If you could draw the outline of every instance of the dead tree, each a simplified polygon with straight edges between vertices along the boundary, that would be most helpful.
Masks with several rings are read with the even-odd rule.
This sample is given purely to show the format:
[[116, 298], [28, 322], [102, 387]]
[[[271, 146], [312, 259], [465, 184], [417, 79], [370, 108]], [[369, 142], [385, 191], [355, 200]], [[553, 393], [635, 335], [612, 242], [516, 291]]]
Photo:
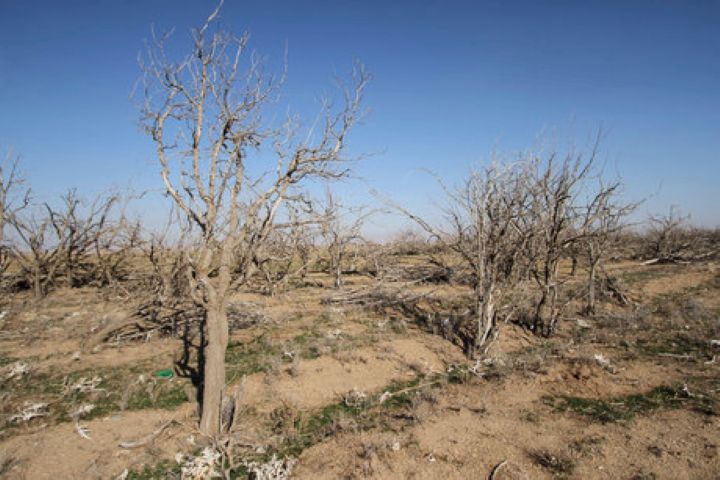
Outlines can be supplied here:
[[[315, 126], [304, 136], [300, 136], [298, 123], [293, 117], [280, 127], [265, 124], [263, 114], [279, 86], [276, 78], [265, 74], [259, 58], [248, 51], [248, 34], [238, 36], [214, 28], [214, 21], [219, 13], [219, 6], [201, 27], [193, 30], [190, 53], [176, 61], [170, 60], [165, 51], [168, 36], [153, 39], [141, 64], [143, 73], [142, 122], [155, 145], [165, 190], [179, 210], [192, 224], [197, 234], [197, 247], [188, 253], [192, 300], [205, 311], [206, 339], [200, 430], [207, 435], [217, 435], [221, 430], [221, 406], [225, 384], [225, 354], [228, 342], [227, 306], [230, 294], [248, 281], [254, 271], [254, 260], [274, 229], [277, 212], [299, 186], [314, 178], [335, 179], [345, 176], [348, 170], [343, 153], [349, 131], [361, 114], [361, 97], [369, 77], [359, 65], [356, 69], [352, 85], [344, 89], [344, 103], [338, 110], [327, 101]], [[273, 151], [256, 157], [251, 154], [269, 144]], [[275, 165], [262, 165], [269, 155], [275, 155]]]
[[[119, 199], [117, 195], [99, 195], [84, 208], [74, 188], [64, 195], [61, 199], [61, 203], [58, 207], [54, 207], [47, 203], [44, 205], [54, 234], [55, 247], [58, 251], [57, 260], [60, 264], [59, 268], [64, 273], [66, 285], [70, 287], [77, 286], [76, 282], [86, 283], [93, 275], [82, 270], [93, 269], [92, 265], [87, 265], [90, 261], [90, 255], [93, 251], [97, 252], [108, 232], [116, 230], [115, 225], [111, 226], [111, 214]], [[79, 276], [84, 276], [87, 278], [75, 278]]]
[[593, 195], [584, 206], [580, 206], [578, 244], [582, 249], [586, 258], [588, 274], [587, 281], [587, 293], [585, 309], [587, 313], [595, 313], [596, 303], [596, 292], [597, 274], [608, 248], [625, 226], [624, 221], [629, 214], [637, 208], [640, 202], [623, 202], [618, 198], [621, 191], [622, 183], [618, 181], [606, 184], [600, 179]]
[[85, 270], [90, 260], [89, 256], [111, 222], [110, 216], [117, 197], [113, 195], [100, 195], [84, 206], [74, 190], [70, 190], [56, 207], [47, 202], [33, 212], [25, 211], [23, 215], [15, 214], [8, 219], [14, 230], [16, 240], [12, 248], [13, 259], [17, 261], [34, 293], [36, 299], [43, 298], [62, 275], [68, 287], [74, 286], [76, 280], [86, 276]]
[[522, 251], [528, 238], [518, 224], [524, 213], [529, 196], [527, 188], [526, 170], [523, 165], [509, 166], [494, 165], [479, 171], [473, 171], [462, 187], [451, 194], [450, 199], [452, 203], [446, 212], [453, 229], [449, 246], [464, 259], [471, 272], [477, 322], [477, 333], [474, 348], [478, 349], [486, 343], [496, 324], [497, 311], [503, 290], [511, 286], [516, 266], [518, 252]]
[[343, 284], [343, 264], [345, 260], [350, 246], [355, 242], [361, 239], [361, 231], [365, 221], [374, 212], [366, 211], [362, 208], [351, 208], [344, 206], [335, 199], [331, 192], [327, 189], [322, 219], [320, 223], [320, 233], [328, 255], [328, 270], [333, 279], [334, 288], [341, 288]]
[[688, 231], [687, 224], [690, 215], [682, 215], [676, 206], [672, 206], [667, 214], [663, 215], [651, 215], [649, 218], [650, 227], [648, 231], [648, 235], [650, 243], [650, 253], [651, 259], [643, 263], [645, 264], [662, 263], [668, 263], [682, 261], [683, 253], [689, 246], [687, 231]]
[[304, 200], [291, 202], [286, 207], [286, 221], [276, 225], [265, 243], [259, 250], [255, 261], [256, 267], [260, 272], [264, 285], [264, 292], [272, 297], [279, 288], [285, 286], [295, 277], [304, 284], [310, 263], [315, 260], [314, 237], [317, 226], [322, 222], [312, 210], [312, 204], [306, 203], [302, 196], [291, 200]]
[[447, 195], [447, 205], [444, 210], [448, 227], [433, 226], [421, 218], [402, 209], [412, 219], [446, 248], [458, 254], [464, 266], [470, 273], [470, 282], [473, 290], [474, 310], [477, 325], [473, 348], [476, 352], [487, 343], [496, 324], [501, 297], [517, 280], [516, 270], [520, 262], [518, 257], [525, 250], [530, 234], [521, 228], [520, 223], [526, 212], [531, 193], [528, 187], [528, 170], [525, 164], [501, 166], [494, 164], [489, 167], [471, 172], [462, 185], [454, 190], [444, 188]]
[[100, 233], [93, 243], [95, 270], [92, 276], [99, 287], [115, 285], [127, 274], [123, 272], [128, 270], [133, 253], [141, 244], [141, 234], [142, 228], [140, 222], [134, 222], [122, 215], [117, 221]]
[[50, 247], [51, 242], [48, 238], [51, 230], [49, 218], [45, 217], [40, 219], [34, 216], [26, 215], [21, 218], [17, 216], [12, 217], [10, 221], [18, 239], [12, 246], [12, 257], [18, 264], [28, 284], [33, 291], [36, 300], [42, 299], [47, 291], [48, 286], [60, 263], [57, 259], [60, 255], [60, 250]]
[[545, 159], [536, 156], [530, 160], [531, 175], [530, 180], [531, 199], [527, 214], [523, 216], [524, 228], [531, 240], [528, 244], [530, 274], [540, 289], [540, 296], [536, 306], [531, 328], [535, 332], [547, 336], [554, 332], [559, 314], [558, 293], [563, 282], [559, 275], [560, 260], [567, 254], [569, 248], [581, 239], [581, 232], [576, 228], [578, 215], [576, 201], [585, 181], [589, 175], [598, 150], [598, 142], [587, 157], [572, 152], [559, 159], [557, 153], [552, 153]]
[[21, 211], [29, 205], [29, 200], [30, 192], [28, 188], [21, 196], [19, 190], [25, 181], [19, 175], [17, 170], [19, 158], [8, 152], [6, 157], [0, 161], [0, 277], [4, 274], [10, 264], [11, 252], [10, 246], [5, 243], [5, 226]]
[[294, 208], [290, 213], [289, 241], [298, 261], [297, 268], [294, 273], [298, 278], [301, 284], [305, 284], [310, 265], [317, 260], [317, 249], [315, 246], [315, 236], [316, 224], [304, 222], [298, 216], [298, 211]]

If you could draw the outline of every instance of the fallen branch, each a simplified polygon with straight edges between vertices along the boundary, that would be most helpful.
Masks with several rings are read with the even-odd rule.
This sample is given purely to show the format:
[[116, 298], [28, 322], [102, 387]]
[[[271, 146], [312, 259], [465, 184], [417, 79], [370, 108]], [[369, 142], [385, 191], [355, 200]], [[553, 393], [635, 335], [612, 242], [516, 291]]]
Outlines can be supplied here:
[[682, 354], [662, 353], [658, 353], [657, 356], [674, 358], [683, 359], [689, 359], [693, 358], [693, 356], [688, 354]]
[[379, 403], [383, 403], [394, 396], [398, 395], [423, 388], [441, 383], [438, 381], [435, 381], [421, 384], [403, 389], [393, 392], [385, 391], [379, 398]]
[[132, 442], [121, 442], [119, 446], [126, 449], [131, 449], [140, 447], [145, 445], [153, 441], [157, 437], [165, 431], [171, 424], [179, 423], [175, 420], [169, 420], [169, 421], [160, 426], [159, 428], [150, 434], [136, 441]]
[[494, 480], [495, 476], [501, 468], [505, 466], [507, 464], [507, 460], [504, 460], [494, 466], [487, 478], [487, 480]]

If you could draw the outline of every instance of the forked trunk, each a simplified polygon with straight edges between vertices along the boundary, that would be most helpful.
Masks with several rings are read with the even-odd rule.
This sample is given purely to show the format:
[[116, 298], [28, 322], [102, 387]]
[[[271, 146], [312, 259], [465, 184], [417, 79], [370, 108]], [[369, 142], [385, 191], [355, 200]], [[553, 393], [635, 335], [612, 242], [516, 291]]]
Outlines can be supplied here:
[[533, 330], [536, 334], [549, 335], [554, 328], [556, 319], [555, 311], [556, 290], [551, 287], [544, 287], [542, 290], [542, 296], [536, 308], [535, 317], [533, 323]]
[[200, 429], [203, 434], [210, 436], [217, 436], [221, 430], [221, 415], [222, 399], [225, 386], [225, 357], [228, 341], [228, 327], [226, 307], [222, 302], [210, 302], [207, 307], [206, 317], [207, 339], [207, 344], [205, 352], [204, 379], [203, 385], [202, 412], [200, 424]]
[[494, 310], [494, 297], [492, 292], [488, 291], [477, 301], [478, 319], [478, 332], [475, 341], [475, 345], [476, 351], [485, 345], [495, 325]]

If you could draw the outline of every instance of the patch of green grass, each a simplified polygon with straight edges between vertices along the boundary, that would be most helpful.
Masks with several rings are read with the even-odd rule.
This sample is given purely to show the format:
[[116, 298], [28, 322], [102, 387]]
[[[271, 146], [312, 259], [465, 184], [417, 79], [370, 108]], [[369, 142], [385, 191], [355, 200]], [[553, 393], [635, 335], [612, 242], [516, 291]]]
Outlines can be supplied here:
[[231, 382], [245, 375], [271, 371], [275, 365], [282, 361], [282, 353], [280, 345], [274, 344], [263, 334], [252, 341], [245, 344], [233, 343], [228, 346], [225, 357], [229, 380]]
[[619, 279], [629, 285], [634, 285], [646, 282], [650, 280], [662, 277], [669, 273], [663, 268], [644, 267], [646, 268], [636, 270], [620, 272], [617, 276]]
[[[150, 377], [154, 364], [148, 363], [124, 368], [94, 368], [76, 371], [66, 375], [60, 373], [31, 372], [21, 378], [7, 382], [3, 387], [11, 393], [3, 413], [14, 413], [25, 401], [42, 402], [48, 403], [49, 416], [43, 417], [43, 421], [57, 423], [71, 421], [71, 414], [81, 405], [90, 404], [94, 405], [93, 410], [83, 415], [83, 419], [90, 419], [104, 416], [122, 410], [137, 410], [150, 408], [173, 409], [189, 400], [185, 391], [186, 379], [174, 378], [167, 380], [155, 380]], [[102, 379], [94, 391], [81, 392], [66, 391], [65, 386], [73, 384], [82, 378], [91, 379], [98, 376]], [[147, 379], [143, 382], [137, 381], [140, 375], [144, 375]], [[8, 429], [17, 425], [8, 425]]]
[[139, 470], [130, 470], [128, 473], [127, 480], [165, 480], [169, 479], [180, 478], [180, 466], [173, 464], [168, 461], [162, 461], [153, 465], [145, 465]]
[[0, 354], [0, 367], [3, 367], [12, 363], [16, 362], [18, 360], [15, 358], [11, 357]]
[[714, 414], [714, 401], [707, 396], [690, 396], [683, 388], [664, 386], [659, 386], [647, 392], [608, 399], [587, 398], [571, 396], [547, 396], [542, 399], [544, 403], [559, 412], [571, 412], [588, 417], [594, 421], [602, 423], [627, 422], [633, 419], [636, 415], [648, 413], [662, 408], [669, 409], [687, 408], [707, 414]]
[[454, 384], [464, 384], [469, 382], [475, 376], [473, 372], [471, 372], [469, 366], [462, 364], [456, 364], [452, 365], [448, 368], [447, 375], [448, 382]]
[[160, 386], [157, 391], [151, 395], [145, 392], [139, 392], [131, 396], [128, 401], [127, 410], [135, 410], [151, 408], [166, 409], [173, 409], [181, 405], [189, 400], [182, 384], [178, 382], [174, 382], [170, 380]]
[[644, 353], [653, 356], [660, 354], [679, 355], [698, 355], [702, 356], [711, 354], [711, 347], [707, 339], [697, 337], [683, 333], [679, 333], [675, 335], [662, 338], [655, 338], [646, 341], [638, 340], [638, 347]]
[[529, 423], [535, 424], [539, 424], [541, 420], [541, 418], [536, 412], [526, 411], [522, 414], [521, 418], [525, 421]]
[[265, 335], [260, 336], [250, 342], [242, 344], [229, 344], [226, 354], [226, 362], [230, 383], [242, 376], [271, 371], [279, 365], [293, 361], [291, 356], [284, 353], [288, 352], [300, 359], [309, 360], [318, 358], [324, 354], [330, 354], [362, 346], [368, 339], [342, 334], [336, 337], [328, 336], [315, 325], [307, 331], [284, 342], [273, 342]]
[[[414, 389], [424, 382], [430, 383], [437, 378], [431, 377], [419, 376], [409, 381], [393, 383], [385, 388], [381, 394], [373, 395], [359, 405], [349, 404], [343, 400], [326, 406], [307, 415], [301, 415], [293, 419], [295, 434], [287, 437], [275, 453], [280, 457], [297, 456], [304, 450], [341, 430], [343, 424], [351, 424], [354, 431], [365, 431], [375, 428], [387, 428], [393, 422], [403, 422], [410, 421], [408, 417], [400, 414], [413, 404], [413, 398], [420, 393], [421, 388]], [[387, 391], [391, 395], [384, 398], [382, 402], [379, 401]], [[440, 385], [439, 381], [431, 386]]]

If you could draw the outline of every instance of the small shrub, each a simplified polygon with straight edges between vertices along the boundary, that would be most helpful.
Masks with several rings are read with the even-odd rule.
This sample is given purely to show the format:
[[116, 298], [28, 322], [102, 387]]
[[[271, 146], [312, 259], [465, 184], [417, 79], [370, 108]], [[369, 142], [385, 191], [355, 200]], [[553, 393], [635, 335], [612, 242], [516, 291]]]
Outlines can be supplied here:
[[569, 458], [561, 454], [554, 454], [546, 450], [537, 450], [528, 453], [529, 457], [538, 465], [551, 472], [557, 477], [564, 478], [572, 474], [575, 468], [575, 463]]

